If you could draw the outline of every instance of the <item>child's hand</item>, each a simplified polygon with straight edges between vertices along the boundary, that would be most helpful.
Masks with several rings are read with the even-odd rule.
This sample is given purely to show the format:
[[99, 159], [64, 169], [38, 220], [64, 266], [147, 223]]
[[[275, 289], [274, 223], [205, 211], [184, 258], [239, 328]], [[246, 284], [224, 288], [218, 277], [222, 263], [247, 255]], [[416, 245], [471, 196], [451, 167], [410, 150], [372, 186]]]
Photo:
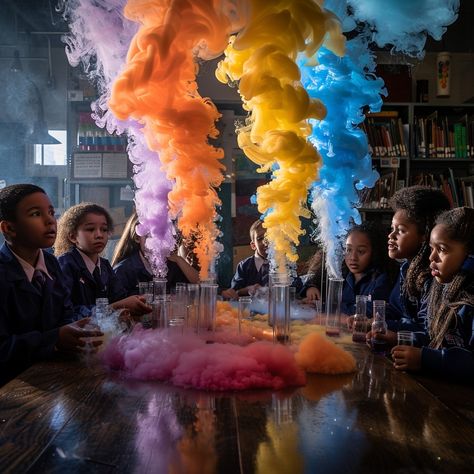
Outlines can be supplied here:
[[[94, 329], [83, 329], [90, 322], [90, 318], [85, 318], [76, 322], [63, 326], [59, 328], [59, 334], [57, 346], [58, 350], [69, 352], [82, 352], [86, 345], [86, 341], [83, 339], [100, 337], [104, 335], [100, 330]], [[100, 340], [89, 341], [89, 348], [92, 344], [93, 348], [100, 346], [103, 342]]]
[[254, 296], [257, 291], [257, 289], [261, 287], [261, 285], [257, 283], [258, 284], [251, 285], [247, 287], [246, 288], [247, 292], [249, 296]]
[[394, 367], [399, 370], [406, 370], [417, 371], [421, 370], [421, 348], [410, 346], [395, 346], [391, 352], [392, 358], [394, 361]]
[[132, 329], [135, 324], [135, 322], [129, 310], [124, 308], [125, 309], [120, 310], [120, 314], [119, 315], [118, 320], [120, 324], [125, 330], [129, 331]]
[[308, 303], [312, 302], [316, 300], [320, 300], [321, 298], [320, 290], [315, 287], [311, 287], [306, 290], [306, 295], [304, 299], [303, 300], [304, 303]]
[[112, 309], [120, 309], [124, 308], [129, 310], [132, 316], [140, 316], [151, 312], [152, 308], [146, 303], [145, 296], [133, 295], [118, 301], [112, 304]]
[[228, 299], [238, 299], [238, 293], [232, 288], [228, 288], [230, 289], [222, 290], [221, 295], [223, 298]]
[[366, 341], [369, 346], [371, 345], [371, 340], [374, 338], [383, 341], [387, 342], [390, 346], [395, 346], [397, 343], [397, 333], [389, 330], [385, 333], [376, 333], [371, 330], [367, 333], [366, 337]]

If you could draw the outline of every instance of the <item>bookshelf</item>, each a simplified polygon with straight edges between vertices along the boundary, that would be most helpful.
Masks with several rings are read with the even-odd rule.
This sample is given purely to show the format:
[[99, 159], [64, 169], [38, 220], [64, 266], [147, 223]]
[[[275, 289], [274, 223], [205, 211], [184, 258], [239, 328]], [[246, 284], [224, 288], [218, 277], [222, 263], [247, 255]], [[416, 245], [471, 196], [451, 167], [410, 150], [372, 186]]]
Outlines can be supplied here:
[[374, 165], [380, 173], [380, 178], [373, 189], [362, 191], [361, 196], [363, 218], [369, 218], [369, 213], [376, 210], [381, 214], [391, 212], [387, 207], [388, 200], [395, 191], [405, 186], [417, 184], [433, 186], [445, 192], [453, 207], [465, 205], [473, 207], [472, 189], [474, 178], [474, 104], [462, 104], [438, 105], [415, 103], [386, 103], [380, 113], [368, 114], [362, 127], [367, 134]]
[[128, 159], [125, 137], [112, 134], [96, 126], [91, 117], [91, 102], [87, 100], [68, 102], [68, 111], [67, 129], [68, 137], [68, 150], [67, 177], [64, 184], [65, 206], [68, 207], [83, 202], [94, 202], [108, 209], [114, 221], [114, 231], [113, 238], [119, 238], [126, 222], [133, 211], [134, 185], [132, 178], [132, 165]]

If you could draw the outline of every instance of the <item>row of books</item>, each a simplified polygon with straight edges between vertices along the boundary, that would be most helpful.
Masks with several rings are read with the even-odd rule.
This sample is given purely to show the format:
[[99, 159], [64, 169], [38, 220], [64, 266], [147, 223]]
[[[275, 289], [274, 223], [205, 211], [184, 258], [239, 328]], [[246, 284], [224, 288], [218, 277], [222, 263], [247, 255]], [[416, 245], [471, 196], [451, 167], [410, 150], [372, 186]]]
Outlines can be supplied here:
[[[421, 185], [433, 187], [442, 190], [449, 200], [452, 207], [466, 206], [474, 208], [474, 176], [460, 177], [455, 177], [452, 169], [448, 167], [445, 173], [440, 173], [420, 172], [414, 175], [410, 183], [412, 185]], [[398, 169], [390, 169], [392, 170], [383, 172], [373, 188], [367, 188], [360, 191], [359, 195], [361, 207], [368, 209], [380, 209], [387, 208], [389, 200], [394, 193], [405, 186], [405, 180], [398, 180]]]
[[362, 127], [368, 138], [369, 146], [372, 156], [379, 157], [408, 157], [409, 153], [408, 138], [408, 125], [403, 124], [402, 119], [398, 117], [398, 112], [394, 111], [381, 111], [383, 112], [368, 114], [367, 119], [363, 122]]
[[452, 207], [466, 206], [474, 208], [474, 176], [460, 177], [455, 177], [451, 168], [448, 168], [446, 173], [437, 173], [421, 172], [416, 174], [413, 178], [411, 184], [415, 185], [416, 184], [434, 187], [442, 190], [445, 194], [450, 202]]
[[412, 131], [414, 138], [414, 153], [410, 154], [409, 124], [404, 124], [397, 111], [384, 111], [376, 113], [368, 114], [362, 126], [368, 138], [370, 151], [374, 157], [406, 157], [414, 155], [418, 158], [426, 158], [445, 159], [454, 158], [458, 159], [469, 158], [474, 158], [474, 115], [459, 115], [455, 117], [441, 114], [436, 111], [432, 114], [424, 117], [415, 117]]
[[380, 177], [375, 184], [373, 188], [365, 188], [359, 192], [360, 204], [362, 208], [371, 209], [383, 209], [389, 207], [389, 200], [395, 192], [405, 186], [405, 180], [398, 180], [398, 168], [387, 170], [381, 173]]
[[468, 116], [467, 114], [456, 120], [451, 120], [446, 116], [439, 116], [437, 111], [430, 115], [431, 116], [415, 118], [414, 128], [414, 132], [416, 156], [420, 158], [435, 158], [440, 159], [459, 158], [474, 158], [474, 116]]

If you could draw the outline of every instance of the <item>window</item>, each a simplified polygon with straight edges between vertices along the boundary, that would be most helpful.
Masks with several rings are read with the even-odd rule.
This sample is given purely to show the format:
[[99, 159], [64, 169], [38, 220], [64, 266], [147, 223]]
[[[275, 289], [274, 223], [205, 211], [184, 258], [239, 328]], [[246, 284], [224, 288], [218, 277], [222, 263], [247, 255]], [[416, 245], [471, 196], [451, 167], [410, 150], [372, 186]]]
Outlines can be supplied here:
[[34, 145], [34, 164], [43, 165], [67, 165], [67, 130], [48, 130], [49, 134], [62, 143], [53, 145], [47, 144], [38, 144]]

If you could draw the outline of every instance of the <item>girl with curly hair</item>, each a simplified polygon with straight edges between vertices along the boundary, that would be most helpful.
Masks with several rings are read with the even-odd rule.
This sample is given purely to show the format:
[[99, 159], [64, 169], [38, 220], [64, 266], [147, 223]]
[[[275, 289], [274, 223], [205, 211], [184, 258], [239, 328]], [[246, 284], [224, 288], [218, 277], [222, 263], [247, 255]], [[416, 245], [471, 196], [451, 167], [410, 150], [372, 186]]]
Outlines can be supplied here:
[[[411, 186], [397, 191], [389, 201], [394, 213], [388, 239], [388, 253], [389, 257], [401, 263], [398, 279], [390, 295], [387, 311], [387, 322], [389, 330], [386, 334], [376, 334], [377, 339], [384, 339], [391, 347], [397, 343], [397, 332], [401, 330], [408, 330], [417, 333], [417, 338], [422, 338], [425, 333], [426, 314], [424, 302], [431, 282], [429, 255], [430, 256], [429, 237], [437, 216], [442, 212], [450, 209], [450, 204], [443, 192], [437, 189], [423, 186]], [[368, 341], [373, 335], [369, 332]]]
[[449, 378], [470, 382], [474, 381], [474, 334], [473, 329], [474, 307], [474, 209], [463, 207], [442, 213], [437, 219], [430, 237], [430, 253], [429, 257], [431, 274], [434, 278], [430, 288], [427, 306], [429, 344], [421, 348], [406, 346], [395, 346], [392, 351], [395, 367], [401, 370], [419, 370]]
[[97, 298], [108, 298], [114, 309], [125, 308], [136, 316], [150, 312], [151, 308], [146, 305], [143, 298], [136, 296], [127, 297], [125, 290], [115, 275], [108, 260], [99, 256], [106, 246], [113, 227], [113, 222], [107, 210], [97, 204], [89, 203], [81, 203], [66, 210], [58, 222], [58, 231], [54, 249], [65, 278], [64, 282], [71, 292], [71, 299], [77, 314], [88, 314], [94, 305]]

